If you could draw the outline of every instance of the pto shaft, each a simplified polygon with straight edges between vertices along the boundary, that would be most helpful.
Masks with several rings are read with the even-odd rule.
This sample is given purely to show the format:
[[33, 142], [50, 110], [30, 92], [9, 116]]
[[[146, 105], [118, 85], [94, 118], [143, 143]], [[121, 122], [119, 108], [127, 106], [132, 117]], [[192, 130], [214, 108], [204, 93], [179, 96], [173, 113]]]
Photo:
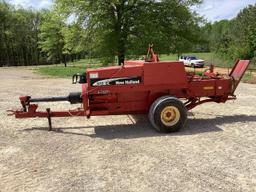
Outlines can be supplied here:
[[30, 103], [45, 102], [52, 102], [65, 101], [69, 101], [69, 97], [67, 96], [65, 97], [50, 97], [38, 98], [34, 98], [29, 100]]
[[68, 101], [72, 104], [82, 103], [81, 92], [72, 92], [74, 93], [70, 93], [68, 96], [56, 97], [51, 97], [35, 98], [30, 98], [28, 101], [28, 103], [32, 103], [45, 102], [53, 102]]

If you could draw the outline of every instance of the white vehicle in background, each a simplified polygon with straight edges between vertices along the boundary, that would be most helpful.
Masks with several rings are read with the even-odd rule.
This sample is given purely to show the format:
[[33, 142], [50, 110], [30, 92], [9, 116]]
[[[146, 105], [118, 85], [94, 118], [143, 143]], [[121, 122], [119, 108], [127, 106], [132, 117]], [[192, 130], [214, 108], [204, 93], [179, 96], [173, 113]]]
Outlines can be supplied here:
[[192, 56], [181, 56], [179, 59], [179, 61], [185, 62], [184, 63], [185, 66], [195, 67], [199, 67], [203, 68], [205, 64], [205, 61], [201, 59], [196, 58], [198, 57]]

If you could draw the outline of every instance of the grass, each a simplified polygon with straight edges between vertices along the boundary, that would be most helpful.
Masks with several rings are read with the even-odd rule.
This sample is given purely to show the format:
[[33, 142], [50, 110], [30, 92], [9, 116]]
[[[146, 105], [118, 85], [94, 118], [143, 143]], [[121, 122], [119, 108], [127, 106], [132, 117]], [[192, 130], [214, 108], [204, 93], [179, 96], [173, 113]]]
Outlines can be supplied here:
[[41, 67], [37, 69], [36, 69], [39, 74], [51, 76], [60, 77], [69, 77], [76, 73], [81, 72], [79, 73], [84, 72], [85, 72], [85, 68], [78, 67], [72, 66], [65, 67], [61, 66], [53, 66], [49, 67]]
[[58, 64], [45, 66], [41, 66], [37, 68], [35, 68], [35, 72], [44, 75], [56, 77], [70, 77], [75, 74], [78, 73], [83, 73], [85, 72], [87, 68], [94, 68], [99, 67], [101, 66], [98, 61], [95, 60], [83, 59], [72, 63], [68, 63], [66, 68], [63, 64]]
[[243, 82], [252, 83], [252, 84], [256, 84], [256, 75], [252, 73], [254, 72], [251, 71], [247, 71], [244, 75], [242, 79]]

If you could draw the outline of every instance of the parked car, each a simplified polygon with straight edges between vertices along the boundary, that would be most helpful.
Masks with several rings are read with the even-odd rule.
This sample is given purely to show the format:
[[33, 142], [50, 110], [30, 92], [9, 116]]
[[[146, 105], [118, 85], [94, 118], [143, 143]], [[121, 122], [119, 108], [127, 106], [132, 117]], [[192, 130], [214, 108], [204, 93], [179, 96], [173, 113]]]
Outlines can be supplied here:
[[179, 58], [179, 62], [180, 61], [184, 62], [184, 65], [192, 67], [202, 67], [203, 69], [205, 62], [205, 61], [201, 59], [196, 58], [198, 57], [192, 56], [182, 56]]

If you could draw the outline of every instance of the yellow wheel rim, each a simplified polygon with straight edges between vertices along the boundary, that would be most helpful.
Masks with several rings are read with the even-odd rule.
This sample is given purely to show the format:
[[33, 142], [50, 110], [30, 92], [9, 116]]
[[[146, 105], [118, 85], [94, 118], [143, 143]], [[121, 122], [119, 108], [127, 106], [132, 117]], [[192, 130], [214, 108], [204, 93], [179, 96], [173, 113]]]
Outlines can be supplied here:
[[161, 120], [163, 124], [167, 126], [172, 126], [179, 122], [180, 117], [180, 113], [177, 107], [173, 106], [168, 106], [164, 108], [161, 113]]

